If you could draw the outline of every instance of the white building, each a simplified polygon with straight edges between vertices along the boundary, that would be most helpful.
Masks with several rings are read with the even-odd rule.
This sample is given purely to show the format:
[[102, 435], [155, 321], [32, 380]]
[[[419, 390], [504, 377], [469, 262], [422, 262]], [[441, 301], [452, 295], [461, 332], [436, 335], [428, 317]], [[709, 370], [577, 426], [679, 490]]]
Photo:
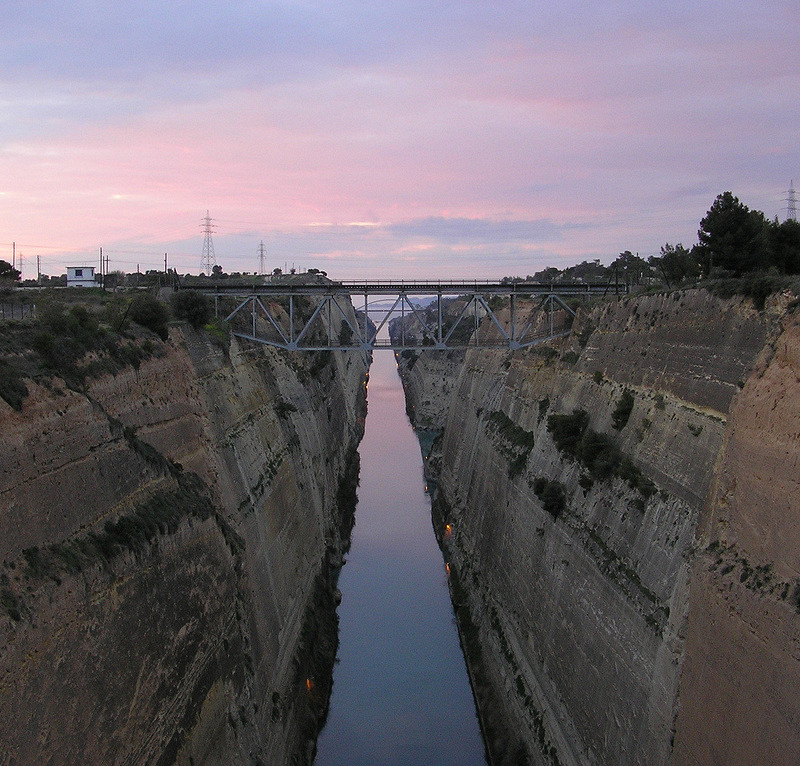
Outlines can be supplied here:
[[95, 279], [95, 266], [67, 266], [67, 287], [93, 287], [97, 286]]

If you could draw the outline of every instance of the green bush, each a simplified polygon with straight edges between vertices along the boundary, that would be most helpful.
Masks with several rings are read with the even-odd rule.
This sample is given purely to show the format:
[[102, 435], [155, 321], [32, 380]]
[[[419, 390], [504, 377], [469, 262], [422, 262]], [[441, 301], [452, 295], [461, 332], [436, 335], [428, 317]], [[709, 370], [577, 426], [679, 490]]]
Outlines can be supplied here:
[[157, 334], [163, 340], [167, 340], [168, 335], [167, 326], [169, 315], [167, 307], [153, 296], [148, 294], [138, 294], [131, 302], [128, 314], [131, 320]]
[[340, 330], [338, 336], [338, 342], [340, 346], [346, 347], [352, 345], [353, 331], [349, 324], [344, 320], [341, 321]]
[[566, 507], [566, 495], [564, 486], [560, 482], [548, 480], [544, 477], [537, 477], [533, 483], [533, 489], [542, 504], [544, 510], [550, 514], [555, 519], [563, 512]]
[[187, 321], [194, 329], [198, 329], [208, 324], [212, 316], [212, 310], [210, 302], [204, 294], [194, 290], [182, 290], [172, 294], [170, 301], [173, 314], [178, 319]]
[[21, 619], [21, 606], [18, 598], [14, 593], [7, 589], [3, 589], [0, 593], [0, 604], [9, 616], [14, 622], [19, 622]]
[[45, 549], [29, 548], [22, 551], [26, 561], [26, 572], [28, 576], [39, 578], [49, 577], [57, 580], [59, 572], [77, 573], [103, 562], [107, 562], [120, 553], [128, 551], [137, 554], [143, 553], [149, 545], [156, 543], [158, 536], [174, 533], [183, 519], [189, 517], [207, 519], [214, 512], [211, 503], [192, 483], [191, 477], [180, 480], [177, 489], [159, 491], [141, 504], [130, 514], [105, 523], [103, 530], [93, 531], [74, 539], [52, 544]]
[[583, 410], [574, 410], [572, 414], [553, 414], [548, 417], [547, 427], [558, 449], [573, 458], [577, 458], [578, 445], [588, 425], [589, 419], [588, 413]]
[[628, 421], [634, 405], [634, 398], [633, 394], [630, 390], [625, 389], [612, 415], [612, 424], [614, 429], [620, 431], [624, 428]]
[[492, 412], [489, 416], [489, 421], [492, 425], [495, 431], [505, 440], [514, 446], [529, 451], [534, 446], [535, 440], [535, 434], [523, 428], [510, 419], [504, 412], [499, 410]]
[[574, 364], [579, 360], [579, 355], [574, 351], [570, 350], [563, 355], [561, 359], [563, 363], [570, 365]]
[[293, 404], [284, 400], [278, 400], [275, 405], [275, 410], [278, 416], [283, 419], [287, 418], [292, 413], [298, 411], [297, 407]]
[[790, 286], [792, 280], [769, 271], [758, 271], [735, 278], [721, 279], [711, 283], [709, 289], [715, 294], [723, 298], [729, 298], [739, 294], [751, 299], [756, 310], [761, 311], [765, 308], [766, 299], [772, 294]]
[[14, 367], [0, 359], [0, 397], [6, 401], [10, 406], [16, 410], [21, 410], [23, 400], [28, 395], [28, 390], [23, 380], [22, 374]]
[[[589, 416], [584, 410], [575, 410], [571, 415], [552, 415], [548, 417], [547, 427], [556, 446], [562, 453], [579, 462], [586, 468], [591, 479], [601, 481], [617, 476], [622, 479], [632, 488], [640, 492], [646, 500], [657, 492], [655, 484], [642, 473], [628, 457], [624, 455], [611, 437], [588, 428]], [[581, 478], [581, 486], [585, 489], [591, 486], [588, 479]]]

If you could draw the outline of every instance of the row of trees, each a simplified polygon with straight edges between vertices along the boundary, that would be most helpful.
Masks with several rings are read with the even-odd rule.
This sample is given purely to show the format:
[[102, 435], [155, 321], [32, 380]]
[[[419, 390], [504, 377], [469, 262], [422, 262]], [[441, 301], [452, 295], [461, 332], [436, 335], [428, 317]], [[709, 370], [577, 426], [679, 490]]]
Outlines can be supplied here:
[[701, 222], [697, 242], [690, 250], [679, 244], [675, 246], [666, 243], [661, 249], [661, 255], [647, 259], [669, 285], [706, 276], [741, 276], [755, 272], [773, 271], [782, 274], [800, 274], [800, 223], [790, 218], [781, 223], [776, 219], [770, 222], [761, 211], [751, 210], [729, 191], [719, 195]]
[[796, 220], [769, 221], [762, 212], [750, 209], [739, 201], [731, 192], [725, 192], [717, 197], [711, 208], [701, 221], [697, 245], [691, 250], [703, 269], [710, 273], [717, 267], [738, 275], [758, 270], [774, 268], [781, 273], [793, 274], [800, 273], [800, 225]]
[[669, 285], [708, 276], [741, 276], [755, 272], [775, 271], [780, 274], [800, 274], [800, 222], [789, 219], [779, 224], [777, 218], [771, 222], [761, 211], [751, 210], [729, 191], [718, 196], [700, 224], [697, 243], [689, 249], [681, 245], [664, 244], [659, 255], [649, 258], [648, 262]]
[[697, 243], [690, 248], [666, 243], [657, 255], [644, 259], [628, 251], [621, 253], [610, 266], [603, 266], [599, 260], [583, 262], [563, 270], [551, 267], [531, 275], [528, 279], [544, 282], [577, 281], [613, 281], [617, 279], [630, 285], [662, 281], [669, 287], [704, 277], [740, 276], [761, 271], [772, 271], [781, 274], [800, 274], [800, 223], [792, 219], [781, 222], [768, 220], [761, 211], [751, 210], [729, 191], [718, 196], [700, 223]]

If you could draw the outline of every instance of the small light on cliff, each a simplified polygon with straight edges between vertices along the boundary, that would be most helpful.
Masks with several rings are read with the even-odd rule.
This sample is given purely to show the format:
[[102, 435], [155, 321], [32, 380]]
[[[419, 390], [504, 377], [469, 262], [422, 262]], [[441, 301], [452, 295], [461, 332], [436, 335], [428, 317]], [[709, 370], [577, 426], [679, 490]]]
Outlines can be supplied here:
[[445, 541], [448, 541], [452, 535], [452, 528], [451, 524], [446, 524], [445, 526], [444, 533], [444, 537]]
[[450, 574], [450, 565], [448, 561], [445, 566], [447, 575], [449, 576]]
[[314, 687], [314, 685], [311, 679], [307, 677], [306, 682], [307, 691], [310, 693]]

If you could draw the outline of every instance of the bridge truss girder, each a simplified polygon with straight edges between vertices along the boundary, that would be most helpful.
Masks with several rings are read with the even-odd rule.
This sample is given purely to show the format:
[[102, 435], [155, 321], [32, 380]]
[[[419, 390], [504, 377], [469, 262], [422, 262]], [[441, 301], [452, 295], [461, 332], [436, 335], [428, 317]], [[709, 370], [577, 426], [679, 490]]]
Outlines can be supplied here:
[[[227, 321], [249, 314], [249, 332], [234, 329], [233, 334], [238, 337], [292, 351], [352, 350], [369, 351], [378, 348], [429, 350], [502, 347], [512, 350], [528, 347], [566, 334], [570, 331], [555, 326], [554, 315], [559, 308], [574, 317], [574, 312], [563, 300], [564, 296], [597, 294], [600, 286], [535, 286], [527, 291], [515, 285], [490, 284], [471, 289], [463, 284], [434, 287], [393, 285], [391, 291], [386, 284], [349, 287], [340, 284], [320, 285], [258, 287], [244, 295], [239, 291], [239, 304], [227, 315]], [[526, 312], [528, 319], [522, 319], [518, 302], [521, 297], [539, 299], [537, 309], [546, 312], [546, 331], [534, 336], [530, 334], [536, 320], [535, 312]], [[389, 342], [377, 337], [392, 315], [405, 319], [411, 315], [416, 321], [419, 332], [408, 332], [405, 321], [401, 321], [400, 330]], [[500, 320], [486, 296], [508, 295], [510, 320], [506, 325]], [[447, 294], [463, 299], [463, 305], [454, 323], [444, 312], [443, 299]], [[371, 312], [383, 314], [383, 318], [376, 324], [369, 320], [371, 298], [393, 299], [390, 308]], [[434, 297], [435, 311], [431, 313], [415, 304], [411, 298]], [[314, 310], [304, 318], [299, 299], [316, 298]], [[356, 297], [363, 298], [363, 311], [354, 314], [350, 304]], [[473, 326], [466, 339], [456, 329], [471, 321]], [[481, 338], [481, 322], [485, 318], [494, 331], [491, 337], [485, 330]], [[215, 291], [215, 298], [234, 295], [234, 291]], [[323, 332], [314, 332], [315, 326]], [[281, 306], [274, 299], [281, 299]]]

